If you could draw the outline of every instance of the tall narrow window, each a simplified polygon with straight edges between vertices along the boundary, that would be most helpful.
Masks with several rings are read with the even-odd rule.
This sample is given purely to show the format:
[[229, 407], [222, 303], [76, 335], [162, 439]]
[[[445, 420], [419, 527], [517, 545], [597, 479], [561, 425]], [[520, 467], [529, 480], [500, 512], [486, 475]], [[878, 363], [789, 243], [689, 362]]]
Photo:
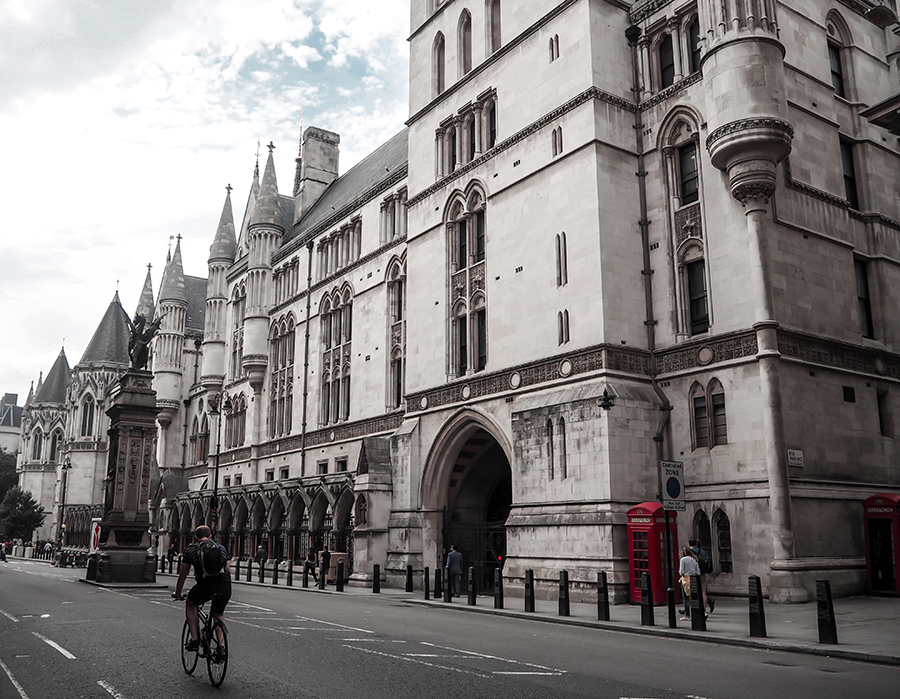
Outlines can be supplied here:
[[41, 430], [37, 430], [33, 433], [32, 442], [32, 460], [38, 461], [42, 459], [43, 443], [43, 436]]
[[892, 438], [893, 434], [889, 397], [888, 391], [879, 390], [876, 394], [877, 409], [878, 413], [880, 434], [885, 437]]
[[682, 206], [698, 201], [699, 197], [699, 177], [696, 154], [696, 147], [694, 143], [690, 143], [682, 146], [678, 149], [679, 161], [679, 190]]
[[445, 43], [443, 33], [438, 33], [433, 44], [433, 91], [435, 97], [445, 91]]
[[59, 443], [61, 436], [59, 430], [55, 430], [51, 436], [50, 451], [48, 460], [51, 462], [56, 462]]
[[468, 239], [467, 222], [464, 217], [457, 222], [457, 269], [465, 269], [468, 265]]
[[693, 397], [693, 413], [695, 436], [695, 446], [698, 448], [705, 447], [709, 447], [709, 430], [707, 404], [707, 400], [705, 395], [701, 395]]
[[469, 120], [468, 125], [468, 161], [470, 162], [475, 158], [476, 148], [476, 121], [474, 117]]
[[557, 286], [563, 286], [567, 284], [567, 261], [566, 238], [566, 233], [562, 232], [556, 235]]
[[458, 317], [456, 321], [457, 331], [457, 375], [461, 376], [465, 375], [468, 369], [468, 324], [466, 314]]
[[390, 371], [391, 385], [391, 400], [390, 407], [397, 408], [401, 406], [403, 397], [403, 356], [398, 354], [392, 359]]
[[829, 41], [828, 44], [828, 50], [831, 80], [835, 94], [841, 97], [846, 97], [844, 73], [842, 59], [842, 51], [839, 45]]
[[474, 216], [475, 220], [475, 263], [485, 260], [485, 213], [483, 209], [476, 212]]
[[700, 70], [701, 51], [702, 45], [700, 35], [700, 26], [699, 19], [695, 17], [690, 23], [687, 28], [687, 32], [689, 45], [689, 50], [690, 72], [694, 73]]
[[490, 148], [495, 147], [497, 140], [496, 105], [492, 103], [488, 110], [488, 147]]
[[559, 439], [560, 445], [559, 454], [560, 476], [561, 480], [567, 478], [567, 459], [566, 436], [566, 427], [564, 418], [561, 417], [559, 421]]
[[461, 78], [472, 70], [472, 22], [470, 14], [466, 9], [460, 17], [458, 33], [459, 69], [459, 77]]
[[665, 88], [673, 84], [674, 81], [675, 69], [673, 43], [671, 34], [666, 34], [662, 40], [659, 47], [660, 81], [661, 88]]
[[865, 338], [874, 339], [874, 327], [873, 323], [868, 278], [868, 272], [867, 263], [863, 260], [854, 260], [855, 267], [858, 307], [861, 335]]
[[477, 336], [476, 340], [477, 358], [476, 371], [481, 371], [485, 369], [486, 365], [486, 349], [487, 345], [486, 326], [486, 310], [480, 309], [475, 312], [475, 323]]
[[93, 435], [94, 409], [94, 400], [89, 394], [85, 399], [82, 408], [82, 416], [80, 437], [89, 437]]
[[712, 410], [712, 446], [722, 445], [727, 444], [727, 428], [724, 392], [721, 392], [721, 387], [718, 388], [719, 392], [711, 392], [717, 389], [711, 389], [710, 399]]
[[854, 147], [852, 143], [841, 139], [840, 146], [841, 160], [845, 193], [845, 197], [851, 209], [859, 210], [860, 206], [858, 192], [857, 180], [855, 172], [854, 155]]
[[731, 539], [730, 532], [730, 523], [728, 518], [722, 510], [717, 510], [714, 516], [716, 535], [716, 551], [718, 562], [718, 566], [721, 573], [729, 573], [733, 572]]
[[457, 161], [457, 137], [455, 127], [450, 132], [448, 141], [450, 165], [449, 169], [451, 173], [456, 169]]
[[548, 471], [549, 479], [553, 481], [555, 474], [554, 451], [554, 433], [552, 420], [549, 417], [546, 422], [547, 438], [548, 466]]
[[709, 320], [708, 303], [704, 260], [699, 260], [686, 265], [689, 306], [689, 315], [690, 331], [692, 335], [706, 332], [709, 327]]
[[345, 420], [349, 419], [350, 413], [350, 391], [351, 379], [349, 374], [345, 374], [342, 378], [341, 389], [342, 396], [341, 397], [341, 404], [342, 408], [341, 415], [341, 419]]
[[498, 50], [501, 46], [501, 5], [500, 0], [493, 0], [490, 5], [487, 15], [489, 22], [489, 49], [488, 53], [492, 54]]

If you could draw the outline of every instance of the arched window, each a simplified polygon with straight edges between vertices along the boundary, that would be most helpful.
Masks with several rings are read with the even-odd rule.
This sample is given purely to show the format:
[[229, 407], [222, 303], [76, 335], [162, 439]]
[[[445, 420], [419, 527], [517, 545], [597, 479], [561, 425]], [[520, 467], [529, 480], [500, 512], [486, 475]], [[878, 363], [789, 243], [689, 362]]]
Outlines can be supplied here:
[[406, 314], [405, 310], [406, 302], [405, 287], [406, 277], [405, 258], [395, 258], [390, 262], [387, 274], [387, 286], [390, 347], [389, 355], [387, 405], [388, 409], [401, 407], [404, 393], [405, 366], [406, 326]]
[[551, 63], [559, 58], [559, 38], [558, 34], [553, 35], [555, 36], [550, 37], [548, 46], [549, 48], [549, 59]]
[[62, 435], [59, 429], [53, 431], [51, 438], [50, 449], [48, 461], [53, 462], [57, 462], [57, 454], [59, 445]]
[[696, 202], [699, 198], [699, 176], [697, 162], [697, 148], [695, 143], [691, 142], [678, 148], [678, 190], [682, 206]]
[[197, 440], [197, 458], [200, 463], [204, 463], [208, 460], [209, 454], [209, 426], [207, 417], [204, 413]]
[[560, 444], [559, 453], [560, 478], [563, 479], [567, 478], [567, 459], [566, 436], [566, 427], [564, 418], [560, 417], [559, 422], [559, 440]]
[[546, 422], [548, 461], [548, 471], [549, 479], [553, 480], [555, 476], [554, 449], [554, 441], [553, 437], [554, 433], [552, 419], [548, 418]]
[[294, 378], [293, 368], [295, 351], [295, 329], [293, 317], [289, 315], [273, 324], [270, 336], [270, 356], [271, 376], [269, 402], [269, 435], [273, 437], [289, 434], [291, 422], [289, 397], [291, 392]]
[[86, 396], [82, 405], [82, 415], [80, 435], [82, 437], [89, 437], [93, 435], [94, 427], [94, 411], [95, 406], [93, 397], [89, 395]]
[[707, 552], [711, 557], [713, 554], [710, 520], [704, 510], [700, 509], [695, 515], [693, 525], [694, 536], [700, 543], [700, 548]]
[[671, 34], [666, 34], [660, 42], [658, 50], [660, 73], [660, 85], [662, 89], [672, 85], [674, 83], [675, 69], [674, 48]]
[[43, 449], [43, 435], [40, 429], [36, 429], [32, 436], [32, 460], [39, 461], [42, 459]]
[[700, 70], [701, 52], [702, 48], [699, 19], [695, 16], [687, 25], [688, 48], [689, 72], [694, 73]]
[[432, 70], [433, 96], [437, 96], [443, 92], [446, 86], [445, 79], [445, 44], [444, 35], [438, 31], [433, 44], [432, 55]]
[[558, 287], [563, 286], [567, 284], [567, 263], [566, 234], [564, 231], [556, 235], [555, 244], [556, 260], [557, 282]]
[[472, 24], [471, 15], [468, 10], [464, 10], [461, 15], [458, 26], [458, 73], [460, 79], [472, 70]]
[[455, 349], [454, 358], [455, 374], [458, 376], [463, 376], [467, 373], [469, 366], [468, 360], [469, 354], [468, 329], [468, 317], [466, 313], [466, 305], [460, 301], [455, 307], [453, 313], [453, 332]]
[[570, 338], [569, 331], [569, 313], [567, 309], [558, 312], [558, 344], [561, 345], [568, 343]]
[[235, 287], [232, 296], [232, 335], [231, 358], [231, 376], [235, 379], [240, 378], [243, 374], [242, 362], [243, 354], [243, 343], [244, 319], [246, 304], [246, 287], [242, 284]]
[[827, 41], [827, 46], [830, 76], [835, 95], [849, 99], [851, 98], [851, 82], [850, 77], [852, 65], [847, 47], [853, 44], [849, 28], [841, 15], [838, 12], [831, 10], [826, 17]]
[[321, 416], [322, 424], [348, 419], [350, 411], [350, 344], [352, 337], [352, 291], [346, 284], [343, 290], [336, 289], [321, 303], [321, 309], [323, 344], [321, 394], [322, 409]]
[[727, 425], [724, 390], [721, 384], [717, 379], [712, 379], [705, 390], [700, 384], [695, 382], [690, 391], [690, 395], [692, 426], [694, 441], [694, 448], [709, 448], [727, 444]]
[[715, 533], [715, 544], [713, 549], [718, 569], [721, 573], [733, 573], [731, 536], [730, 533], [730, 522], [726, 514], [721, 509], [717, 509], [713, 517]]
[[199, 421], [195, 415], [192, 425], [191, 434], [189, 438], [189, 464], [195, 464], [200, 461], [199, 456], [198, 440], [199, 432]]
[[486, 16], [487, 20], [487, 41], [488, 55], [492, 54], [498, 50], [501, 46], [501, 4], [500, 0], [487, 0]]

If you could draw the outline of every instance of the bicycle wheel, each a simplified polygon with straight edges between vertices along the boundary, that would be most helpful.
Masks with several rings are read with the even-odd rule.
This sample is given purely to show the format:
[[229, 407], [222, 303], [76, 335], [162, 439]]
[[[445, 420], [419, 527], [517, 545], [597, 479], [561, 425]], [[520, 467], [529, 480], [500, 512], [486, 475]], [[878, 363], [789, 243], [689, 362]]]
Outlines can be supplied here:
[[188, 622], [185, 620], [181, 640], [181, 655], [183, 667], [186, 673], [190, 675], [194, 672], [198, 661], [199, 653], [196, 651], [191, 652], [186, 649], [187, 643], [191, 641], [191, 637]]
[[[215, 687], [219, 687], [222, 683], [225, 677], [228, 661], [228, 653], [227, 630], [224, 624], [216, 619], [210, 627], [210, 636], [208, 640], [210, 652], [206, 658], [209, 677], [211, 684]], [[221, 632], [221, 641], [218, 639]]]

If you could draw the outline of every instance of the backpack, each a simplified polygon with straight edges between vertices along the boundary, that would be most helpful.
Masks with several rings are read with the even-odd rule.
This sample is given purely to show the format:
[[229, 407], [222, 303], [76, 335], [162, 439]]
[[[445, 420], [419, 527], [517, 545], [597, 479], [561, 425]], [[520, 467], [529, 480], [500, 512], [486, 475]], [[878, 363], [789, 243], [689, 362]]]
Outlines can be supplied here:
[[700, 570], [701, 574], [708, 574], [712, 572], [713, 568], [711, 560], [705, 550], [699, 548], [699, 552], [697, 556]]
[[198, 560], [203, 578], [217, 576], [222, 574], [227, 560], [226, 554], [220, 546], [211, 540], [204, 540], [198, 543]]

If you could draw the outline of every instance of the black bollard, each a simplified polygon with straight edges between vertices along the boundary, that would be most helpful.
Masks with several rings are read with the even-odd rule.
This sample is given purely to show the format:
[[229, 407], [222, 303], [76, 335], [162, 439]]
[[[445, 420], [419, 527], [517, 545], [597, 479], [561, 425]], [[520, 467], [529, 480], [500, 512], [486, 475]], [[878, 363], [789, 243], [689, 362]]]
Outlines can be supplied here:
[[445, 581], [443, 599], [444, 602], [452, 602], [452, 581], [449, 567], [444, 567], [444, 577]]
[[344, 588], [344, 562], [343, 558], [338, 560], [337, 569], [337, 578], [335, 582], [336, 590], [338, 592], [342, 592]]
[[304, 564], [301, 583], [302, 588], [309, 588], [309, 569], [305, 562]]
[[413, 567], [411, 564], [407, 564], [406, 569], [405, 592], [413, 592]]
[[234, 576], [236, 581], [240, 581], [240, 567], [241, 559], [236, 557], [235, 562], [235, 572]]
[[266, 565], [266, 561], [262, 561], [259, 566], [258, 579], [258, 583], [264, 583], [265, 569]]
[[816, 580], [817, 612], [819, 643], [832, 644], [838, 644], [837, 630], [830, 586], [830, 581], [826, 580]]
[[494, 609], [503, 609], [504, 606], [502, 575], [502, 571], [499, 567], [494, 570]]
[[701, 577], [700, 575], [690, 575], [691, 593], [690, 598], [691, 626], [692, 630], [699, 631], [707, 631], [705, 606], [703, 602], [703, 595]]
[[469, 567], [468, 570], [467, 580], [468, 596], [468, 605], [472, 606], [476, 606], [476, 592], [475, 567]]
[[323, 561], [320, 565], [320, 572], [318, 582], [318, 587], [320, 590], [324, 590], [326, 585], [327, 579], [328, 569]]
[[607, 575], [605, 571], [598, 571], [597, 576], [597, 618], [601, 621], [610, 621], [609, 595], [607, 579]]
[[641, 625], [655, 626], [651, 579], [650, 572], [645, 571], [641, 573]]
[[763, 597], [762, 593], [761, 580], [759, 576], [751, 575], [748, 579], [749, 607], [749, 617], [750, 637], [756, 637], [763, 638], [767, 637]]
[[430, 597], [430, 569], [427, 565], [424, 569], [424, 575], [423, 579], [424, 585], [424, 599], [429, 601]]
[[286, 576], [286, 585], [291, 588], [293, 584], [293, 564], [294, 566], [293, 560], [290, 560], [287, 567]]
[[248, 558], [247, 564], [246, 582], [251, 582], [252, 578], [252, 574], [253, 560], [252, 558]]
[[[373, 593], [377, 594], [380, 593], [380, 564], [374, 564], [373, 571]], [[427, 568], [426, 570], [426, 577], [427, 575]]]
[[273, 585], [278, 585], [278, 566], [279, 560], [276, 558], [273, 563], [272, 582]]
[[442, 571], [440, 567], [435, 568], [435, 579], [433, 595], [433, 599], [441, 599], [443, 592], [442, 575]]
[[535, 612], [534, 573], [532, 569], [527, 569], [525, 572], [524, 612]]
[[569, 584], [567, 571], [564, 570], [559, 573], [559, 600], [558, 604], [559, 616], [570, 616]]

